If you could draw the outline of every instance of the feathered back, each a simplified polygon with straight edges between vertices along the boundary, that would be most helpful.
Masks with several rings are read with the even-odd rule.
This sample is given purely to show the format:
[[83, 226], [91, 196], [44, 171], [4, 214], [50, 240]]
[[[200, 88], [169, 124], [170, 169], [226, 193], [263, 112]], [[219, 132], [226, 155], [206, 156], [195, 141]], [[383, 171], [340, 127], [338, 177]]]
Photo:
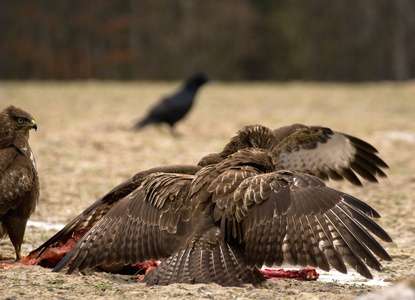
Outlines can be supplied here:
[[225, 157], [238, 151], [239, 150], [247, 148], [252, 148], [265, 149], [271, 151], [276, 147], [275, 138], [271, 129], [261, 125], [250, 125], [244, 127], [238, 131], [236, 135], [232, 138], [230, 140], [221, 152], [221, 156]]

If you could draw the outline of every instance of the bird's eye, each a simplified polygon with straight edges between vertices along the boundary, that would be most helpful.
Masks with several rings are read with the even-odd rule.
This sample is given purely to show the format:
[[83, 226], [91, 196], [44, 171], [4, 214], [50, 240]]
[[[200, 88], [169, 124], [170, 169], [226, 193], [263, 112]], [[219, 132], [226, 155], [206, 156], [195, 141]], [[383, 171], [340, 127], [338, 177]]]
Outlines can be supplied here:
[[23, 123], [24, 121], [24, 119], [22, 118], [18, 118], [18, 123]]

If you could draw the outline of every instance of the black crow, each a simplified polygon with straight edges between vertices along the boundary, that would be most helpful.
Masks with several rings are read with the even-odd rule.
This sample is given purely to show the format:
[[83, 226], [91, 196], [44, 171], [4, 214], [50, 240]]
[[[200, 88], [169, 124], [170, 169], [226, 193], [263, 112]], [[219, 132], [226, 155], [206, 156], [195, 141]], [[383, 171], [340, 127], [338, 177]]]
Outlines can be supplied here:
[[138, 130], [148, 125], [152, 124], [165, 123], [169, 124], [173, 133], [173, 128], [176, 122], [180, 120], [188, 113], [192, 106], [197, 90], [198, 92], [199, 87], [210, 80], [208, 77], [203, 74], [196, 74], [188, 79], [181, 90], [163, 99], [151, 109], [147, 115], [133, 127]]

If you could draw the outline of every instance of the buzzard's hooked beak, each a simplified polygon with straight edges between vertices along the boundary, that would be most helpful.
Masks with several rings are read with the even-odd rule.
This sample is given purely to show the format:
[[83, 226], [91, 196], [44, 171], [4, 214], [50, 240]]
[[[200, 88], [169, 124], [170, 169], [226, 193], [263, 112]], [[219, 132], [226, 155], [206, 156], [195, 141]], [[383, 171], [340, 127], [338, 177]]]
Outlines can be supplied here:
[[31, 120], [31, 127], [35, 129], [36, 132], [37, 130], [37, 125], [35, 121], [36, 120]]

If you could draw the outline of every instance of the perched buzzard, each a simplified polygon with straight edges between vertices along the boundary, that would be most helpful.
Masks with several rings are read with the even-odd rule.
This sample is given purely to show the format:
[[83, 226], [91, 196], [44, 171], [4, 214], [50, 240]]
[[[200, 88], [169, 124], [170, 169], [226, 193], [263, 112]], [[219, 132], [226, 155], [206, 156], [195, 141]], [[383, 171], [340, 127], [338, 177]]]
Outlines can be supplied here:
[[30, 129], [37, 129], [37, 124], [30, 114], [14, 106], [9, 106], [0, 113], [0, 239], [8, 234], [16, 252], [16, 260], [21, 260], [21, 248], [27, 220], [34, 211], [39, 197], [39, 179], [34, 156], [28, 143]]
[[[258, 284], [265, 280], [258, 268], [264, 266], [278, 266], [285, 262], [295, 265], [318, 267], [326, 271], [333, 267], [341, 272], [347, 272], [346, 263], [367, 278], [373, 278], [368, 267], [379, 270], [381, 266], [376, 256], [384, 260], [392, 260], [372, 234], [385, 241], [392, 241], [387, 233], [369, 217], [378, 218], [379, 214], [366, 204], [350, 195], [327, 187], [323, 181], [312, 175], [300, 172], [280, 169], [278, 153], [292, 153], [286, 143], [276, 140], [276, 133], [268, 128], [256, 125], [243, 128], [224, 149], [233, 148], [227, 156], [207, 165], [196, 172], [146, 172], [140, 185], [98, 217], [92, 227], [53, 270], [60, 271], [71, 262], [68, 273], [78, 270], [85, 270], [101, 265], [109, 266], [134, 264], [152, 259], [163, 259], [162, 263], [143, 280], [149, 285], [177, 283], [208, 283], [213, 282], [226, 286], [240, 285], [244, 283]], [[355, 163], [367, 168], [366, 160], [373, 160], [373, 146], [369, 155]], [[314, 139], [312, 135], [306, 142], [297, 142], [305, 149], [311, 148]], [[376, 170], [369, 163], [371, 175], [385, 174]], [[329, 143], [330, 138], [322, 138], [317, 143]], [[378, 157], [376, 165], [387, 166]]]
[[185, 117], [191, 108], [193, 104], [196, 93], [201, 86], [210, 80], [209, 78], [202, 74], [196, 74], [188, 79], [181, 90], [176, 93], [165, 98], [151, 109], [147, 116], [137, 123], [134, 128], [139, 129], [151, 124], [165, 123], [169, 124], [172, 131], [175, 123]]

